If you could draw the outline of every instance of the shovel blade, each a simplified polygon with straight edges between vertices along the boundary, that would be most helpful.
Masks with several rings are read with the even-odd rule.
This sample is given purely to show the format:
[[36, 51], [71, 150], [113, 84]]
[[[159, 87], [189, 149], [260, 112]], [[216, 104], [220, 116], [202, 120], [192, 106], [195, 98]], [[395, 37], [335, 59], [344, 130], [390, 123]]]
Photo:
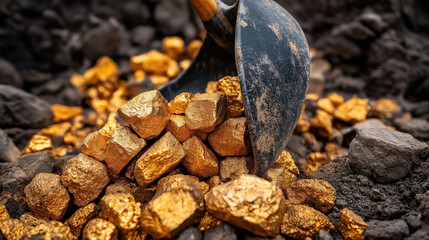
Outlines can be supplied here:
[[237, 14], [235, 48], [235, 58], [241, 86], [248, 125], [255, 161], [257, 175], [262, 175], [276, 160], [285, 146], [296, 125], [302, 109], [306, 93], [309, 76], [310, 63], [309, 50], [305, 36], [295, 19], [284, 9], [272, 0], [240, 0]]

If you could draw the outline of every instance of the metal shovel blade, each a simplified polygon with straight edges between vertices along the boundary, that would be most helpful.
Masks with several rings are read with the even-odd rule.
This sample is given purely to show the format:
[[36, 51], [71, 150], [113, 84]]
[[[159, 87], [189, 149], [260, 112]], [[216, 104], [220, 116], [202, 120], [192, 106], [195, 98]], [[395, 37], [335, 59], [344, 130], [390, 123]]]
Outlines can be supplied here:
[[240, 81], [244, 104], [255, 161], [257, 175], [262, 175], [276, 160], [285, 146], [296, 125], [302, 109], [306, 93], [309, 76], [310, 63], [309, 50], [305, 36], [295, 19], [284, 9], [272, 0], [240, 0], [237, 15], [235, 42], [235, 59]]

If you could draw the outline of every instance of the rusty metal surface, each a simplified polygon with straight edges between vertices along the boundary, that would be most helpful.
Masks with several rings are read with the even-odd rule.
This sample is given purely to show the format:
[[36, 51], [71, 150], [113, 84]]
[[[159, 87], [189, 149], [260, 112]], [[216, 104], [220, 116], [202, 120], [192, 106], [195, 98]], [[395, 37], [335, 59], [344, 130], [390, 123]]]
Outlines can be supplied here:
[[306, 39], [300, 27], [294, 18], [284, 9], [272, 0], [240, 0], [237, 16], [235, 48], [236, 60], [244, 102], [246, 116], [248, 120], [251, 141], [258, 175], [262, 175], [275, 161], [285, 146], [297, 123], [303, 104], [306, 92], [309, 75], [309, 51]]

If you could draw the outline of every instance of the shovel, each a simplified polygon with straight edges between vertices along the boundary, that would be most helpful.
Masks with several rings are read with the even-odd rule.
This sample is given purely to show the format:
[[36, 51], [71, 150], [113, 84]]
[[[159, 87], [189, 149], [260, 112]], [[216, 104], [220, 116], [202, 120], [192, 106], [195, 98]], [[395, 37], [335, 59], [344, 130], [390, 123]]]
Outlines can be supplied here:
[[175, 79], [159, 89], [162, 94], [169, 101], [181, 92], [204, 92], [208, 81], [216, 81], [227, 75], [239, 76], [244, 106], [255, 163], [255, 171], [259, 176], [263, 175], [276, 160], [286, 145], [295, 127], [301, 112], [307, 89], [310, 62], [308, 45], [305, 37], [298, 23], [285, 9], [272, 0], [240, 0], [230, 7], [219, 0], [188, 0], [201, 18], [208, 33], [197, 56], [193, 61], [188, 69]]

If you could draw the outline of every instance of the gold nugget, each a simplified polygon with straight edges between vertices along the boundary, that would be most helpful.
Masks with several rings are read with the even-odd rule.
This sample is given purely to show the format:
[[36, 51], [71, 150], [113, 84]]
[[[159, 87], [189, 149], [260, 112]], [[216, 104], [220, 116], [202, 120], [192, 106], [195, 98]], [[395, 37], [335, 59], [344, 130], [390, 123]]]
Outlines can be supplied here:
[[167, 131], [171, 132], [180, 142], [183, 142], [189, 139], [192, 133], [186, 125], [186, 123], [185, 116], [181, 115], [171, 115], [169, 121], [167, 125]]
[[240, 83], [238, 76], [233, 77], [229, 76], [226, 76], [218, 81], [217, 90], [222, 92], [225, 93], [227, 100], [227, 104], [226, 117], [229, 118], [235, 118], [239, 117], [243, 114], [244, 110], [243, 98], [242, 97]]
[[228, 157], [221, 161], [220, 166], [220, 177], [223, 182], [235, 179], [244, 174], [249, 174], [253, 173], [254, 165], [253, 158], [249, 157]]
[[188, 105], [185, 112], [186, 124], [189, 129], [203, 132], [208, 133], [214, 130], [216, 126], [220, 124], [223, 120], [225, 116], [226, 104], [226, 99], [225, 94], [221, 93], [206, 93], [195, 96]]
[[199, 137], [193, 136], [182, 144], [183, 148], [185, 151], [185, 157], [183, 161], [183, 164], [188, 171], [190, 173], [196, 176], [205, 178], [213, 176], [218, 174], [219, 170], [219, 164], [217, 159], [214, 153], [203, 143]]
[[346, 208], [345, 208], [340, 211], [340, 222], [339, 229], [341, 233], [345, 240], [363, 240], [364, 238], [363, 234], [364, 230], [368, 227], [368, 224], [364, 222], [364, 220], [359, 216], [350, 210]]
[[251, 150], [246, 120], [245, 116], [240, 118], [232, 118], [227, 120], [218, 127], [213, 133], [209, 135], [208, 139], [211, 146], [219, 155], [224, 156], [239, 156], [248, 155]]
[[193, 94], [188, 92], [183, 92], [185, 93], [181, 93], [174, 98], [169, 104], [170, 112], [173, 114], [184, 114], [187, 106], [188, 106], [189, 102], [194, 98], [194, 95]]
[[118, 231], [115, 225], [108, 221], [100, 218], [95, 218], [88, 222], [83, 230], [82, 237], [83, 240], [117, 240], [118, 238]]
[[71, 232], [75, 237], [79, 237], [81, 233], [81, 231], [85, 224], [90, 220], [96, 217], [98, 208], [94, 203], [91, 203], [86, 206], [81, 208], [80, 208], [74, 212], [72, 216], [64, 222], [68, 226], [69, 226]]
[[166, 55], [173, 59], [178, 60], [180, 57], [185, 51], [185, 44], [182, 38], [181, 38], [177, 36], [168, 36], [170, 37], [165, 37], [162, 42], [163, 44], [163, 49]]
[[335, 118], [348, 123], [355, 123], [360, 122], [365, 120], [369, 109], [368, 104], [369, 99], [361, 99], [356, 96], [353, 97], [353, 98], [342, 104], [335, 110], [334, 114]]

